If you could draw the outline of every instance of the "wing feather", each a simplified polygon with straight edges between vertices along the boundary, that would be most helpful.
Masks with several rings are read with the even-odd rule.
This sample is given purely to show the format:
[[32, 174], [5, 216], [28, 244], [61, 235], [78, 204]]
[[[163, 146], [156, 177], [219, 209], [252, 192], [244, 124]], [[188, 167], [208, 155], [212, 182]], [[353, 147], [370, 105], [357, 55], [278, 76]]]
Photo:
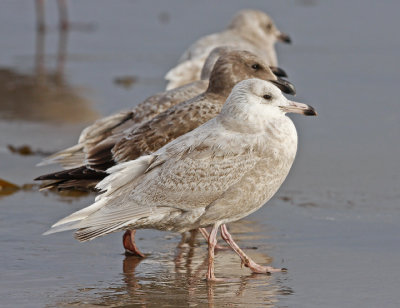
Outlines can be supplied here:
[[[97, 197], [94, 204], [63, 219], [52, 226], [57, 229], [48, 233], [72, 229], [78, 229], [77, 238], [81, 240], [88, 240], [112, 232], [126, 228], [150, 227], [163, 230], [170, 229], [183, 230], [187, 228], [183, 216], [192, 221], [198, 219], [199, 215], [203, 215], [204, 209], [218, 198], [231, 187], [240, 181], [244, 174], [253, 169], [259, 158], [251, 148], [241, 146], [249, 136], [226, 131], [215, 118], [189, 133], [175, 140], [152, 155], [146, 156], [136, 160], [118, 165], [108, 170], [111, 174], [98, 184], [98, 189], [105, 191]], [[173, 223], [169, 224], [172, 219]]]
[[115, 161], [120, 162], [134, 159], [140, 156], [155, 152], [160, 148], [178, 137], [187, 133], [213, 118], [219, 113], [224, 101], [205, 99], [204, 94], [193, 99], [179, 104], [158, 115], [151, 120], [143, 124], [119, 141], [112, 150]]

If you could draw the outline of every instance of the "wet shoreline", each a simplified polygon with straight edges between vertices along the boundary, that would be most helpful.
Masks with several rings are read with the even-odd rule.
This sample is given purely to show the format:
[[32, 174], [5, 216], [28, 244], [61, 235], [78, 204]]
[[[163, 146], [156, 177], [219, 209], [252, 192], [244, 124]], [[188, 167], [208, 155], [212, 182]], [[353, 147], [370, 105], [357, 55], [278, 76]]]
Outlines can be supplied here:
[[[320, 1], [254, 2], [254, 8], [265, 10], [272, 15], [279, 28], [293, 36], [293, 46], [278, 45], [279, 65], [286, 70], [298, 93], [296, 98], [318, 108], [319, 118], [304, 122], [293, 115], [299, 134], [299, 151], [293, 168], [283, 186], [269, 204], [245, 219], [228, 226], [241, 245], [259, 248], [246, 250], [259, 263], [287, 267], [289, 272], [270, 276], [250, 274], [233, 252], [221, 251], [216, 256], [216, 274], [222, 277], [233, 277], [235, 281], [210, 285], [203, 280], [206, 246], [203, 239], [198, 237], [193, 248], [186, 244], [180, 252], [176, 247], [180, 238], [178, 234], [143, 230], [138, 231], [138, 244], [148, 257], [143, 260], [123, 256], [120, 233], [85, 243], [78, 243], [69, 232], [45, 237], [40, 235], [56, 220], [92, 203], [94, 195], [72, 195], [37, 191], [32, 178], [58, 169], [34, 167], [42, 158], [41, 153], [53, 152], [74, 144], [81, 130], [95, 118], [132, 106], [165, 87], [163, 76], [174, 64], [184, 49], [200, 36], [221, 29], [234, 13], [245, 5], [241, 1], [224, 2], [184, 3], [178, 1], [158, 2], [156, 6], [143, 1], [129, 2], [117, 1], [114, 7], [106, 1], [71, 3], [70, 16], [74, 25], [66, 37], [65, 46], [61, 45], [56, 6], [49, 2], [46, 13], [49, 28], [43, 39], [42, 55], [35, 27], [33, 2], [0, 4], [0, 34], [5, 43], [0, 48], [0, 159], [0, 178], [21, 187], [6, 195], [0, 193], [0, 295], [2, 307], [24, 307], [163, 306], [180, 307], [195, 306], [222, 307], [398, 307], [397, 291], [400, 283], [395, 269], [399, 267], [400, 175], [398, 133], [400, 129], [400, 115], [395, 85], [400, 79], [397, 57], [400, 40], [397, 34], [399, 4], [394, 0], [381, 5], [369, 0], [361, 8], [359, 3], [342, 1], [327, 3]], [[9, 145], [18, 151], [19, 146], [28, 145], [33, 155], [10, 152]]]

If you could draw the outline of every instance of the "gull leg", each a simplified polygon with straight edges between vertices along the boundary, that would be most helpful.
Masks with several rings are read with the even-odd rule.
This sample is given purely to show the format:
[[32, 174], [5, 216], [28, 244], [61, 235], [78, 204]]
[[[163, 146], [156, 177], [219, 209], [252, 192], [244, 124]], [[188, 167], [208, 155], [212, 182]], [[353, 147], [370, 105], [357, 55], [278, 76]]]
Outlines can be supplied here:
[[124, 233], [123, 238], [123, 245], [125, 249], [125, 254], [128, 255], [132, 255], [144, 258], [145, 256], [137, 247], [135, 241], [135, 236], [136, 230], [128, 230]]
[[200, 228], [198, 229], [204, 238], [208, 241], [209, 237], [209, 234], [205, 228]]
[[44, 0], [37, 0], [35, 1], [36, 13], [36, 23], [37, 31], [42, 32], [46, 31], [45, 30], [45, 9], [44, 4], [45, 6]]
[[59, 26], [61, 28], [59, 29], [64, 31], [68, 29], [69, 25], [68, 20], [68, 14], [66, 0], [58, 0], [59, 17], [60, 21]]
[[[197, 230], [199, 230], [204, 238], [208, 241], [209, 237], [209, 235], [208, 231], [204, 228], [200, 228]], [[227, 250], [230, 248], [228, 247], [227, 247], [216, 244], [215, 249], [216, 250]]]
[[247, 267], [254, 273], [268, 273], [285, 271], [287, 270], [283, 268], [281, 269], [274, 268], [269, 266], [264, 266], [260, 265], [255, 262], [243, 252], [239, 246], [235, 243], [230, 233], [229, 233], [225, 224], [224, 223], [221, 227], [221, 235], [222, 237], [240, 257], [243, 264]]
[[196, 241], [196, 237], [198, 233], [198, 229], [194, 229], [196, 230], [191, 230], [190, 233], [189, 243], [189, 247], [193, 248], [195, 245]]
[[181, 234], [181, 238], [177, 246], [177, 248], [181, 248], [184, 247], [185, 244], [187, 239], [187, 234], [186, 232]]
[[177, 246], [177, 253], [175, 259], [174, 258], [175, 268], [177, 269], [177, 273], [179, 269], [182, 268], [182, 263], [184, 248], [187, 238], [187, 232], [185, 232], [181, 234], [181, 239]]
[[217, 236], [219, 225], [217, 222], [212, 228], [211, 232], [208, 238], [208, 269], [206, 279], [209, 281], [218, 281], [220, 280], [215, 277], [214, 270], [214, 256], [215, 258], [214, 250], [217, 243]]

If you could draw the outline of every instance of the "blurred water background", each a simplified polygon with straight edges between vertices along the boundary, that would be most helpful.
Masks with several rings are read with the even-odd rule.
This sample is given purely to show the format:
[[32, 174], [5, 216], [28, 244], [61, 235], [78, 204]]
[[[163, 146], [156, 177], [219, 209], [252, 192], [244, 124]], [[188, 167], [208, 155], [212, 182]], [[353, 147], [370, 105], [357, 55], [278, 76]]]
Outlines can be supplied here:
[[[60, 32], [56, 1], [46, 1], [46, 32], [36, 31], [35, 2], [4, 0], [0, 5], [0, 179], [18, 185], [3, 190], [0, 196], [0, 307], [91, 307], [96, 306], [131, 307], [196, 307], [399, 307], [400, 227], [400, 112], [397, 88], [400, 81], [400, 35], [399, 2], [394, 0], [382, 1], [324, 1], [318, 0], [250, 1], [161, 1], [111, 1], [97, 0], [67, 1], [70, 29]], [[93, 195], [38, 192], [32, 178], [55, 169], [34, 167], [43, 156], [74, 144], [82, 128], [97, 118], [134, 105], [165, 87], [164, 74], [173, 67], [184, 50], [199, 37], [223, 29], [235, 13], [242, 8], [260, 9], [270, 14], [280, 29], [291, 34], [293, 45], [277, 44], [279, 65], [286, 70], [298, 93], [296, 100], [313, 105], [320, 114], [317, 118], [293, 117], [299, 132], [299, 153], [291, 173], [279, 192], [266, 207], [230, 227], [242, 246], [258, 246], [249, 252], [258, 262], [287, 267], [289, 272], [270, 276], [251, 275], [231, 252], [218, 252], [216, 275], [237, 278], [235, 282], [208, 284], [204, 281], [206, 245], [200, 238], [194, 246], [176, 250], [179, 235], [152, 231], [138, 231], [138, 244], [149, 257], [141, 261], [123, 256], [120, 234], [115, 234], [80, 245], [69, 232], [46, 237], [40, 236], [55, 220], [92, 203]]]

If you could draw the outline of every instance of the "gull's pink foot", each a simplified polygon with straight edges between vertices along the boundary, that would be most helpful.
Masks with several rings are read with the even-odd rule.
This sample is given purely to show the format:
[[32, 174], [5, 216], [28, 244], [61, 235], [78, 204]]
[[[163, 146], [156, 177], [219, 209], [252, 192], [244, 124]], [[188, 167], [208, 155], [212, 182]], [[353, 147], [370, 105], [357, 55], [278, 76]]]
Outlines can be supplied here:
[[135, 240], [135, 236], [136, 230], [128, 230], [124, 233], [123, 238], [123, 245], [125, 249], [125, 254], [128, 255], [138, 256], [139, 257], [144, 258], [145, 256], [138, 248], [136, 245]]
[[228, 244], [239, 256], [242, 262], [242, 265], [249, 268], [253, 273], [261, 273], [265, 274], [269, 273], [287, 271], [287, 269], [283, 268], [284, 269], [279, 269], [268, 266], [262, 266], [253, 261], [251, 258], [246, 255], [243, 251], [234, 241], [230, 233], [229, 233], [225, 224], [224, 223], [221, 227], [221, 235], [222, 237]]
[[276, 268], [268, 266], [263, 266], [256, 263], [252, 260], [250, 259], [248, 259], [243, 261], [244, 266], [249, 268], [253, 273], [267, 273], [280, 272], [284, 272], [288, 270], [285, 268]]

